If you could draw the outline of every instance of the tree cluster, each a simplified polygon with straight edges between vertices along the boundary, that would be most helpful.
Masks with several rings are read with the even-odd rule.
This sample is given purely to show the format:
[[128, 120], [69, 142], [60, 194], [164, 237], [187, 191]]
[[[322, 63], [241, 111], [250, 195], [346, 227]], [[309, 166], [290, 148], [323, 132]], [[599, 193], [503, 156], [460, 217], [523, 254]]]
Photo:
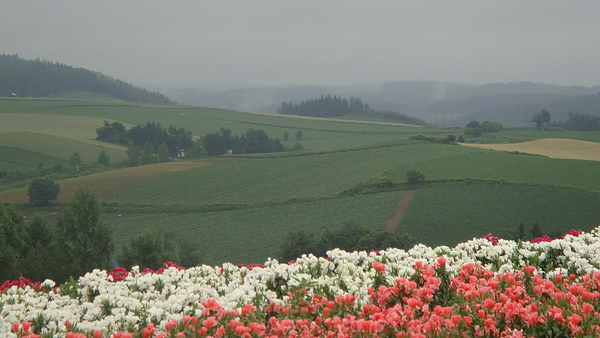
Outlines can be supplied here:
[[263, 130], [250, 128], [243, 136], [233, 135], [230, 129], [222, 127], [219, 133], [210, 133], [200, 138], [199, 142], [206, 152], [208, 156], [216, 156], [230, 153], [237, 154], [268, 153], [285, 151], [286, 149], [277, 138], [275, 139], [270, 138]]
[[[27, 219], [15, 207], [7, 207], [0, 203], [0, 284], [9, 279], [15, 280], [22, 276], [35, 281], [51, 279], [59, 283], [81, 276], [95, 269], [110, 269], [117, 263], [113, 262], [114, 250], [112, 228], [101, 219], [102, 212], [100, 202], [94, 192], [88, 188], [82, 188], [74, 194], [72, 201], [65, 206], [54, 220], [54, 225], [39, 214], [35, 214], [32, 219]], [[128, 268], [136, 264], [143, 268], [159, 269], [168, 260], [185, 267], [194, 266], [206, 261], [204, 250], [189, 239], [183, 239], [163, 231], [148, 231], [133, 237], [117, 256], [118, 262]]]
[[351, 115], [369, 115], [377, 119], [407, 124], [422, 125], [427, 125], [427, 122], [417, 118], [389, 111], [379, 111], [373, 110], [368, 104], [363, 103], [361, 99], [352, 97], [349, 99], [329, 95], [325, 96], [322, 95], [320, 98], [303, 101], [298, 104], [284, 102], [277, 110], [278, 114], [305, 116], [318, 117], [335, 117]]
[[290, 261], [299, 257], [303, 254], [312, 254], [316, 256], [325, 256], [327, 251], [332, 249], [337, 248], [347, 251], [364, 250], [368, 251], [375, 250], [382, 250], [390, 247], [404, 249], [408, 249], [416, 244], [416, 240], [407, 234], [397, 234], [368, 229], [349, 223], [339, 230], [327, 230], [322, 236], [318, 237], [312, 233], [307, 233], [303, 231], [291, 231], [280, 246], [280, 258], [284, 261]]
[[322, 96], [318, 99], [313, 99], [299, 103], [301, 104], [286, 103], [284, 102], [279, 109], [278, 107], [277, 113], [281, 114], [320, 117], [331, 117], [358, 114], [370, 113], [374, 111], [366, 104], [364, 104], [359, 98], [350, 98], [350, 100], [336, 96], [326, 95], [328, 96]]
[[7, 97], [14, 92], [17, 96], [28, 97], [41, 97], [56, 96], [70, 92], [91, 92], [126, 101], [171, 104], [175, 104], [165, 96], [156, 92], [151, 92], [105, 75], [81, 68], [76, 68], [62, 64], [39, 60], [27, 60], [20, 58], [16, 55], [9, 55], [1, 54], [0, 59], [0, 93]]
[[487, 133], [498, 132], [503, 130], [503, 126], [500, 122], [485, 121], [482, 123], [478, 123], [480, 122], [474, 120], [468, 123], [464, 131], [464, 135], [468, 136], [477, 137], [483, 133]]
[[56, 218], [54, 226], [50, 226], [48, 221], [37, 213], [32, 220], [28, 220], [14, 208], [6, 207], [0, 204], [0, 281], [11, 279], [16, 279], [22, 276], [35, 281], [42, 281], [47, 278], [60, 282], [64, 281], [71, 277], [77, 277], [96, 268], [107, 269], [111, 267], [111, 255], [113, 248], [111, 228], [100, 220], [100, 207], [99, 202], [94, 192], [88, 189], [81, 189], [75, 193], [72, 201], [62, 210]]
[[[104, 121], [104, 125], [96, 129], [97, 140], [127, 145], [128, 149], [129, 164], [133, 166], [141, 164], [147, 164], [170, 161], [170, 157], [177, 157], [194, 147], [194, 143], [192, 135], [190, 131], [170, 125], [168, 129], [163, 128], [159, 123], [153, 122], [148, 122], [144, 125], [138, 125], [127, 130], [124, 125], [116, 121], [111, 123]], [[105, 156], [104, 158], [99, 158], [100, 163], [106, 160]]]
[[600, 117], [589, 114], [577, 113], [569, 113], [565, 122], [556, 122], [551, 124], [552, 127], [556, 127], [563, 128], [567, 130], [580, 131], [596, 131], [600, 130]]

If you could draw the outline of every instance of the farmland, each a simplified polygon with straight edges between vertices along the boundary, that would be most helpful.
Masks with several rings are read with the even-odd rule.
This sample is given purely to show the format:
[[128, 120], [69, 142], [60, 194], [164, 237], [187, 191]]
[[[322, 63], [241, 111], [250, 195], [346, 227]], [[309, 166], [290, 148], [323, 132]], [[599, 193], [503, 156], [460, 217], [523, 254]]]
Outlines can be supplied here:
[[[100, 151], [105, 148], [116, 166], [110, 170], [60, 181], [61, 191], [58, 202], [68, 201], [79, 185], [93, 187], [105, 204], [105, 220], [112, 225], [117, 249], [145, 229], [168, 231], [191, 240], [204, 247], [212, 262], [250, 263], [263, 261], [278, 254], [279, 245], [291, 230], [320, 234], [327, 229], [337, 229], [350, 222], [372, 229], [384, 229], [386, 221], [392, 217], [405, 190], [406, 170], [412, 167], [422, 172], [427, 180], [416, 192], [396, 232], [409, 234], [426, 245], [450, 245], [492, 232], [498, 234], [523, 222], [528, 226], [538, 222], [546, 232], [565, 232], [572, 228], [588, 230], [600, 223], [600, 179], [600, 161], [560, 159], [537, 155], [503, 151], [411, 140], [409, 135], [420, 134], [441, 137], [460, 134], [462, 130], [410, 126], [388, 123], [375, 123], [240, 112], [208, 108], [135, 104], [106, 100], [0, 99], [0, 170], [26, 170], [58, 163], [67, 167], [71, 156], [76, 150], [88, 166], [93, 166]], [[300, 141], [304, 151], [184, 160], [148, 166], [122, 168], [121, 164], [126, 157], [125, 148], [95, 140], [95, 131], [105, 120], [121, 122], [128, 126], [154, 121], [166, 126], [184, 127], [198, 137], [225, 127], [240, 135], [250, 128], [264, 129], [268, 136], [282, 138], [286, 132], [293, 136], [282, 143], [289, 148]], [[555, 138], [587, 141], [596, 147], [600, 139], [598, 132], [580, 133], [557, 131], [508, 130], [480, 137], [485, 141], [508, 142]], [[24, 181], [20, 189], [1, 186], [0, 199], [6, 203], [23, 203], [27, 201]], [[393, 181], [393, 187], [364, 194], [341, 194], [363, 184], [375, 183], [383, 180]], [[575, 143], [569, 140], [559, 143], [541, 140], [537, 142], [537, 152]], [[293, 137], [298, 129], [304, 133], [301, 140]], [[592, 151], [579, 148], [585, 156]]]

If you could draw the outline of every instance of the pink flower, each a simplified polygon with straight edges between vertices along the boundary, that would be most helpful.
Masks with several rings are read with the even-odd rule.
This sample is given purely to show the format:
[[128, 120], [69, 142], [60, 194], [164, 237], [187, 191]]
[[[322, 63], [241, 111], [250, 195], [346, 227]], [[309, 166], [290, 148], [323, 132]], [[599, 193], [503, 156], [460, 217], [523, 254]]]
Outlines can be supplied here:
[[386, 266], [384, 263], [378, 262], [374, 262], [372, 265], [373, 269], [377, 270], [380, 274], [385, 274], [385, 270]]

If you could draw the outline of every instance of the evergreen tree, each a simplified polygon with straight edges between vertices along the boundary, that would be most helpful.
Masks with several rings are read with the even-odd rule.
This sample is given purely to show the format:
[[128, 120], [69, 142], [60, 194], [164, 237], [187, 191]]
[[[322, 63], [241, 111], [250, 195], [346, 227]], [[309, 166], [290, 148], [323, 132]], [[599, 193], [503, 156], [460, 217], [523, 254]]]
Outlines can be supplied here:
[[113, 250], [112, 229], [100, 220], [101, 210], [100, 203], [95, 193], [90, 188], [82, 188], [75, 193], [72, 200], [66, 208], [62, 210], [57, 219], [56, 228], [55, 244], [57, 249], [56, 253], [59, 257], [61, 264], [57, 279], [66, 280], [69, 276], [78, 277], [96, 268], [107, 269], [111, 267], [111, 255]]

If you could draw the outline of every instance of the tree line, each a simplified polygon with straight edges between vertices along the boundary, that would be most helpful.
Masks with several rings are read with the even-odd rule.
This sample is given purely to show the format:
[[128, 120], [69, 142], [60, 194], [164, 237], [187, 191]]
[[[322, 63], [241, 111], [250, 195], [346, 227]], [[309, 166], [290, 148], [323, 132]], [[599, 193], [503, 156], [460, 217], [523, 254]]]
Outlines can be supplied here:
[[91, 92], [126, 101], [171, 104], [176, 104], [164, 95], [157, 92], [150, 92], [145, 89], [137, 87], [127, 83], [96, 72], [81, 68], [76, 68], [59, 63], [54, 63], [39, 59], [31, 60], [26, 60], [14, 55], [1, 54], [0, 59], [0, 95], [9, 96], [13, 94], [24, 97], [42, 97], [57, 96], [71, 92]]
[[538, 130], [547, 130], [550, 128], [561, 128], [566, 130], [581, 131], [596, 131], [600, 130], [600, 116], [574, 112], [570, 112], [567, 116], [566, 120], [562, 122], [556, 121], [552, 121], [552, 114], [547, 110], [543, 108], [540, 112], [536, 113], [530, 122], [535, 124]]
[[111, 123], [105, 120], [103, 126], [96, 129], [97, 140], [125, 145], [128, 147], [128, 164], [132, 166], [170, 161], [171, 157], [180, 157], [184, 156], [186, 151], [193, 148], [194, 144], [192, 133], [184, 128], [177, 128], [171, 125], [167, 128], [163, 128], [159, 123], [153, 122], [148, 122], [144, 125], [138, 125], [127, 130], [125, 126], [121, 123], [116, 121]]
[[280, 246], [280, 259], [283, 261], [290, 261], [299, 257], [304, 254], [312, 254], [316, 256], [325, 257], [327, 251], [337, 248], [347, 251], [361, 251], [382, 250], [390, 247], [404, 249], [408, 249], [412, 247], [416, 244], [416, 240], [407, 234], [401, 234], [391, 233], [369, 229], [349, 222], [342, 227], [336, 230], [327, 229], [321, 236], [300, 230], [290, 232], [284, 241]]
[[22, 276], [33, 281], [41, 281], [51, 279], [58, 283], [81, 276], [95, 269], [111, 269], [118, 265], [127, 268], [138, 265], [142, 268], [158, 269], [166, 262], [171, 261], [179, 265], [188, 267], [200, 264], [206, 260], [203, 249], [186, 239], [178, 237], [165, 231], [148, 231], [136, 235], [117, 253], [114, 246], [112, 228], [103, 221], [101, 204], [94, 191], [88, 188], [82, 188], [75, 193], [71, 202], [64, 206], [53, 220], [48, 220], [38, 213], [28, 219], [16, 208], [0, 204], [0, 284], [6, 280], [15, 280]]
[[[219, 132], [207, 134], [194, 140], [192, 133], [184, 128], [178, 128], [171, 126], [166, 129], [156, 122], [148, 122], [144, 125], [138, 125], [129, 129], [119, 122], [111, 122], [105, 121], [103, 126], [96, 129], [97, 140], [126, 145], [128, 158], [127, 164], [132, 166], [170, 161], [171, 158], [184, 157], [199, 158], [207, 156], [215, 156], [227, 154], [245, 154], [279, 152], [289, 150], [299, 150], [303, 148], [299, 142], [292, 149], [288, 149], [282, 145], [279, 139], [269, 137], [264, 130], [251, 128], [243, 135], [234, 135], [230, 129], [222, 127]], [[303, 131], [296, 131], [296, 139], [301, 140]], [[289, 139], [289, 133], [284, 133], [284, 139]]]
[[284, 102], [277, 110], [278, 114], [305, 116], [318, 117], [337, 117], [351, 115], [370, 115], [385, 120], [396, 121], [400, 123], [422, 125], [428, 125], [423, 120], [394, 112], [384, 111], [377, 111], [373, 109], [367, 104], [363, 103], [361, 99], [352, 97], [348, 99], [337, 96], [328, 95], [323, 97], [323, 94], [320, 98], [303, 101], [298, 104]]
[[[298, 150], [302, 149], [301, 143], [297, 143], [292, 149], [289, 149], [283, 146], [278, 138], [274, 139], [268, 136], [264, 130], [250, 128], [244, 135], [233, 135], [230, 129], [223, 127], [216, 133], [210, 133], [202, 137], [198, 141], [198, 146], [205, 150], [208, 156], [214, 156], [226, 154], [244, 154], [263, 153], [280, 152], [289, 150]], [[296, 139], [299, 140], [302, 138], [302, 131], [296, 132]], [[285, 132], [284, 139], [289, 138], [289, 133]]]

